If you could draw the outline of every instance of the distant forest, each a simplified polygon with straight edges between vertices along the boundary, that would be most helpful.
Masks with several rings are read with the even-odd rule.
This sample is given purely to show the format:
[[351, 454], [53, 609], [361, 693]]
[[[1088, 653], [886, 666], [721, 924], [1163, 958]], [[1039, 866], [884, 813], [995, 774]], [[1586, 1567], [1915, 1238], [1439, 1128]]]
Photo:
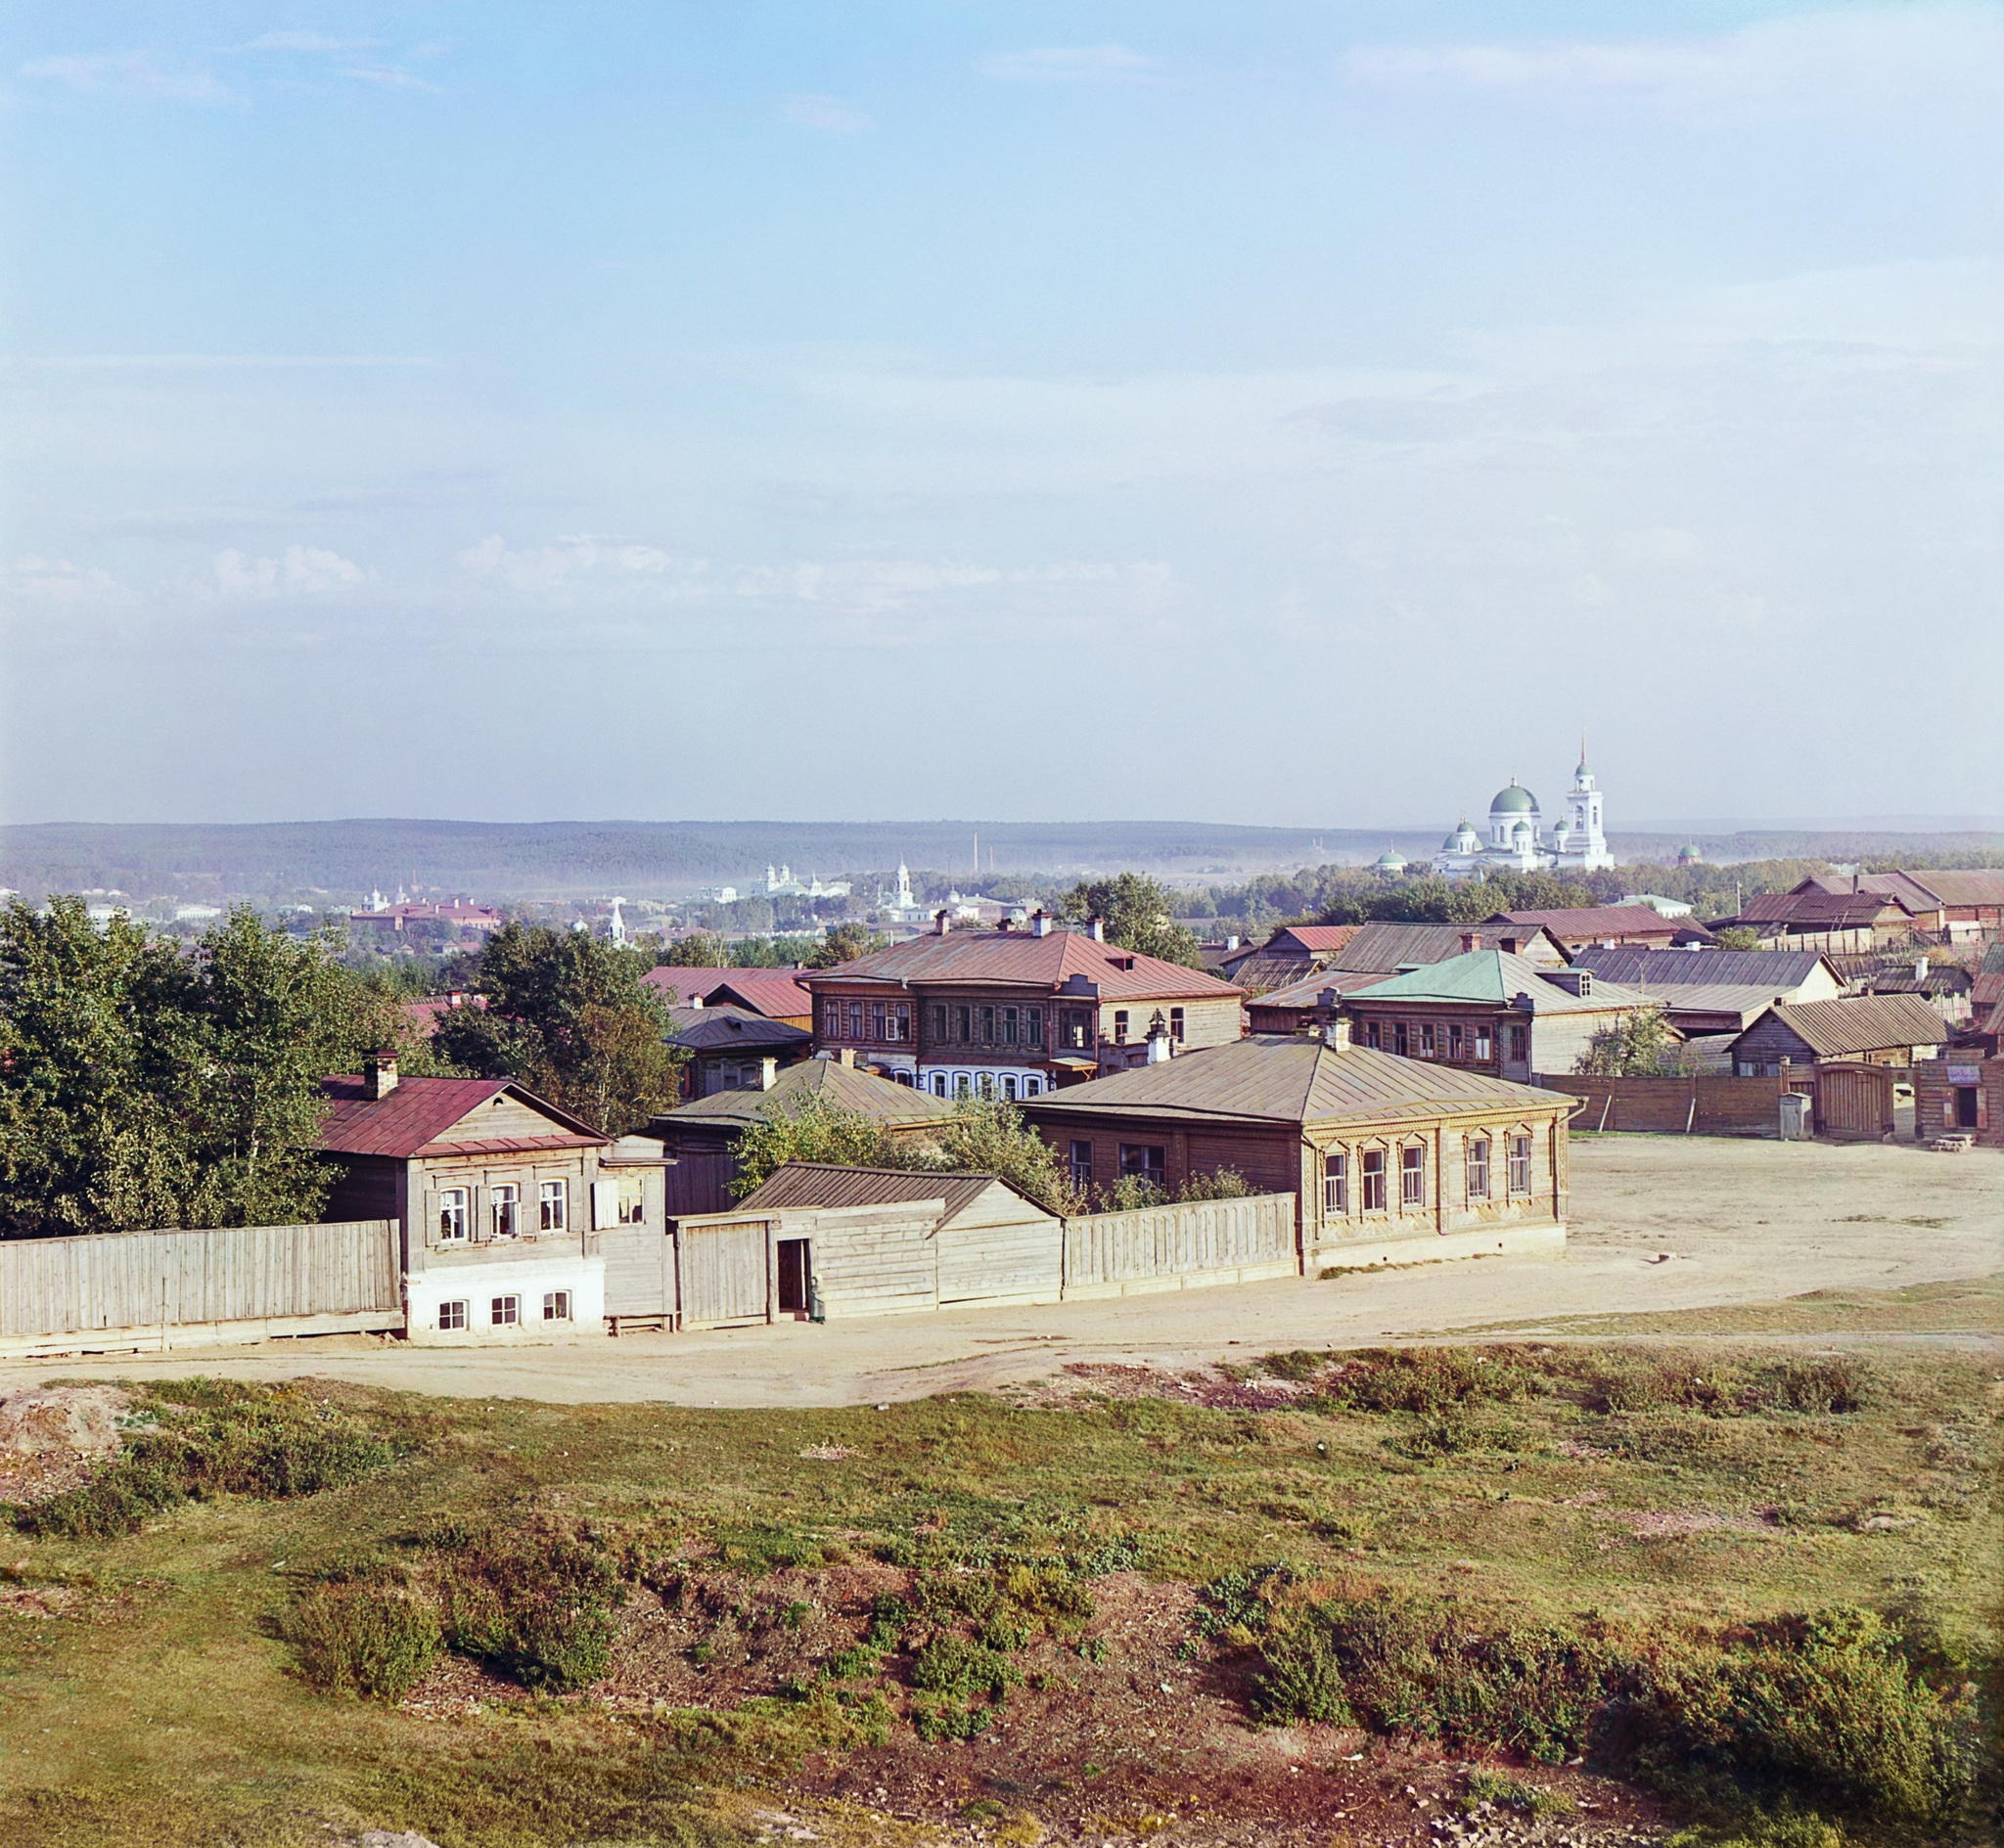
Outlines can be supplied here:
[[[761, 879], [766, 864], [790, 864], [797, 875], [854, 879], [865, 902], [900, 860], [964, 888], [1069, 884], [1083, 874], [1134, 869], [1178, 879], [1214, 873], [1218, 888], [1240, 885], [1259, 867], [1326, 868], [1375, 857], [1389, 840], [1418, 862], [1437, 846], [1438, 829], [1288, 830], [1193, 823], [1123, 822], [1028, 824], [947, 821], [871, 824], [739, 822], [490, 824], [433, 821], [360, 820], [272, 825], [50, 824], [0, 828], [0, 883], [35, 900], [52, 891], [117, 890], [137, 899], [350, 902], [374, 887], [413, 886], [488, 901], [581, 895], [676, 896], [696, 886]], [[1914, 866], [1996, 863], [2004, 853], [2004, 833], [1920, 834], [1753, 831], [1698, 837], [1708, 861], [1854, 861]], [[1684, 842], [1677, 836], [1615, 834], [1610, 844], [1624, 863], [1668, 863]], [[1674, 895], [1667, 867], [1652, 883]]]

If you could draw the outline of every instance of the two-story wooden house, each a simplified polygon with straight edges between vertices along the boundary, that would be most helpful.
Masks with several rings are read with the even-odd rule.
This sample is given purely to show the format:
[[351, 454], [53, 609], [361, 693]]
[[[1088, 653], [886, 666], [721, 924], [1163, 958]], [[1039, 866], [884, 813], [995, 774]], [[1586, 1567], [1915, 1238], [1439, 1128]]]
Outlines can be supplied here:
[[660, 1242], [663, 1230], [663, 1164], [637, 1160], [608, 1138], [509, 1079], [402, 1078], [387, 1056], [369, 1062], [363, 1074], [326, 1078], [321, 1088], [331, 1106], [321, 1128], [319, 1150], [339, 1172], [325, 1210], [330, 1220], [393, 1219], [399, 1222], [407, 1333], [413, 1341], [448, 1343], [602, 1333], [607, 1307], [606, 1240]]
[[816, 1052], [852, 1054], [858, 1063], [942, 1098], [986, 1094], [1021, 1100], [1129, 1065], [1152, 1035], [1170, 1054], [1234, 1041], [1240, 1036], [1242, 990], [1209, 974], [1107, 944], [1095, 927], [1066, 930], [1039, 914], [1025, 928], [948, 930], [943, 917], [931, 933], [824, 970], [803, 971], [800, 978], [814, 995]]

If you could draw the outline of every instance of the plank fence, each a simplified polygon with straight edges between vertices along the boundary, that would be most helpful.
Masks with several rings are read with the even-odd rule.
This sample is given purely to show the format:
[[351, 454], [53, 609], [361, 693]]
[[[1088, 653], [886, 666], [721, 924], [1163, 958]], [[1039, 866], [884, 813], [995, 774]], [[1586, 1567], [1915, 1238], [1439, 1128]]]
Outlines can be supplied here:
[[1537, 1087], [1582, 1099], [1586, 1105], [1570, 1118], [1571, 1131], [1775, 1136], [1779, 1134], [1779, 1100], [1782, 1093], [1811, 1077], [1806, 1069], [1792, 1077], [1703, 1075], [1684, 1077], [1619, 1077], [1539, 1073], [1532, 1081]]
[[1293, 1194], [1267, 1194], [1235, 1199], [1180, 1203], [1067, 1219], [1064, 1223], [1064, 1297], [1084, 1299], [1247, 1282], [1299, 1274], [1301, 1268], [1296, 1227], [1296, 1203]]
[[379, 1220], [303, 1225], [159, 1231], [0, 1240], [0, 1357], [159, 1350], [264, 1339], [272, 1336], [403, 1329], [397, 1221]]

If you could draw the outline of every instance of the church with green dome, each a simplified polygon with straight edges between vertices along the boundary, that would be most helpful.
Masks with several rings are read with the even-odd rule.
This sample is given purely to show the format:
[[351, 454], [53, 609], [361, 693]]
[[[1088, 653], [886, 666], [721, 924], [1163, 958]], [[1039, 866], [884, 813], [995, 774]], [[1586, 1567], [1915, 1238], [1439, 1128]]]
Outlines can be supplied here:
[[1605, 839], [1601, 791], [1587, 762], [1583, 740], [1581, 755], [1571, 789], [1554, 827], [1547, 833], [1537, 798], [1513, 776], [1509, 784], [1497, 791], [1488, 808], [1485, 832], [1479, 832], [1465, 815], [1430, 862], [1432, 872], [1449, 878], [1480, 877], [1488, 872], [1588, 872], [1616, 864]]

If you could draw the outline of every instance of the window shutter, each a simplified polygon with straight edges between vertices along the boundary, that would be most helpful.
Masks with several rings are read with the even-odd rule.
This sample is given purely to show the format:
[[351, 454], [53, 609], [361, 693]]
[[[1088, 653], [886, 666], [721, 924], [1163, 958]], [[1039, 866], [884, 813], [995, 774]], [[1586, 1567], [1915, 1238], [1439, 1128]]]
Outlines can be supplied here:
[[600, 1179], [591, 1183], [593, 1231], [617, 1229], [618, 1185], [615, 1179]]
[[427, 1189], [422, 1194], [421, 1209], [423, 1214], [421, 1243], [425, 1248], [437, 1245], [440, 1208], [439, 1194], [434, 1190]]
[[490, 1217], [491, 1208], [490, 1190], [484, 1186], [479, 1186], [471, 1190], [473, 1219], [469, 1229], [471, 1240], [477, 1242], [489, 1241], [491, 1232]]

